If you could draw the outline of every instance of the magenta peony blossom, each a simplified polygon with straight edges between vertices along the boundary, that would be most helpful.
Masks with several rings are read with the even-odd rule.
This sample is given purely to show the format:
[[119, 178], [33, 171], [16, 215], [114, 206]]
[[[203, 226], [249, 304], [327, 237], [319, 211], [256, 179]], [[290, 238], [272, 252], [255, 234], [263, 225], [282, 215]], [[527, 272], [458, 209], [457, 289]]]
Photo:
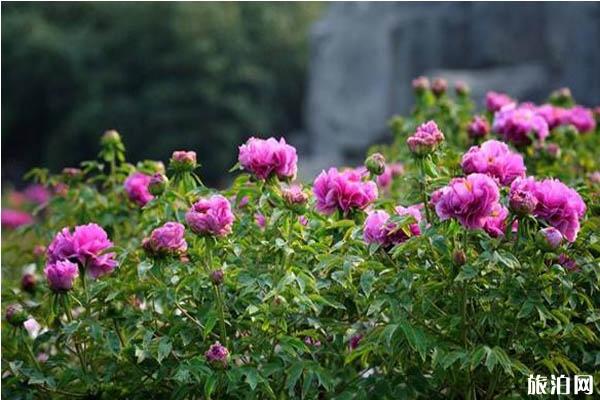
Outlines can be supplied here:
[[179, 255], [185, 253], [187, 250], [188, 245], [185, 239], [185, 227], [181, 224], [177, 222], [168, 222], [163, 225], [153, 230], [149, 238], [145, 239], [143, 245], [150, 253], [158, 255]]
[[33, 217], [28, 213], [16, 210], [8, 209], [2, 209], [0, 214], [0, 218], [2, 227], [10, 229], [15, 229], [21, 226], [28, 225], [32, 224], [34, 221]]
[[473, 146], [462, 157], [461, 167], [466, 174], [475, 173], [483, 173], [497, 179], [503, 185], [509, 185], [515, 178], [525, 176], [526, 168], [524, 164], [523, 158], [520, 154], [512, 152], [506, 144], [495, 140], [489, 140], [478, 146]]
[[587, 108], [580, 106], [576, 106], [572, 108], [567, 110], [565, 115], [563, 119], [563, 123], [572, 125], [576, 128], [579, 133], [586, 133], [590, 132], [594, 130], [596, 126], [596, 122], [593, 114], [591, 110]]
[[259, 179], [266, 179], [273, 173], [281, 179], [290, 178], [295, 178], [297, 171], [297, 156], [295, 148], [287, 144], [283, 137], [278, 141], [272, 137], [266, 140], [252, 137], [244, 144], [239, 147], [239, 164], [246, 170], [251, 172]]
[[397, 215], [415, 217], [416, 223], [411, 223], [408, 227], [408, 231], [406, 231], [393, 222], [389, 221], [390, 217], [388, 213], [381, 210], [370, 212], [364, 223], [363, 230], [363, 237], [366, 243], [371, 244], [378, 244], [384, 247], [388, 247], [405, 241], [413, 236], [420, 235], [420, 229], [418, 223], [423, 219], [418, 205], [407, 207], [399, 206], [395, 208]]
[[379, 175], [376, 180], [378, 187], [384, 190], [388, 189], [390, 187], [394, 177], [402, 175], [404, 172], [404, 168], [402, 164], [398, 163], [394, 163], [390, 164], [386, 164], [383, 174]]
[[227, 363], [229, 356], [229, 350], [218, 341], [211, 345], [209, 349], [205, 352], [205, 356], [208, 362], [213, 363], [218, 363], [225, 367]]
[[488, 121], [484, 117], [480, 116], [475, 116], [468, 125], [467, 130], [469, 137], [474, 138], [480, 138], [484, 137], [488, 135], [490, 131], [490, 127]]
[[578, 232], [580, 228], [580, 220], [584, 215], [586, 211], [586, 206], [581, 197], [577, 192], [556, 179], [546, 179], [539, 182], [535, 182], [534, 189], [538, 203], [534, 215], [560, 231], [567, 240], [571, 242], [575, 241]]
[[537, 207], [538, 201], [535, 192], [535, 182], [532, 177], [526, 179], [518, 178], [512, 183], [509, 194], [509, 206], [512, 211], [519, 216], [525, 216], [533, 213]]
[[485, 220], [483, 227], [484, 231], [494, 238], [498, 237], [503, 236], [506, 228], [507, 218], [509, 213], [507, 209], [499, 203], [496, 203], [493, 208], [489, 216]]
[[561, 245], [563, 240], [563, 236], [559, 230], [553, 227], [548, 227], [539, 230], [537, 235], [538, 243], [540, 243], [544, 249], [553, 250], [557, 249]]
[[44, 270], [44, 274], [50, 288], [55, 292], [65, 292], [71, 290], [75, 280], [79, 275], [79, 270], [76, 264], [68, 260], [65, 260], [47, 264]]
[[503, 107], [509, 104], [513, 104], [516, 102], [512, 98], [505, 94], [491, 91], [486, 94], [485, 104], [488, 111], [494, 113], [498, 111]]
[[68, 228], [63, 228], [55, 237], [47, 250], [48, 264], [56, 263], [57, 261], [68, 260], [72, 262], [77, 262], [86, 269], [87, 273], [95, 279], [105, 274], [112, 272], [117, 266], [117, 262], [114, 258], [116, 253], [103, 253], [108, 249], [112, 247], [113, 245], [104, 229], [95, 223], [77, 226], [72, 234]]
[[444, 141], [444, 136], [434, 121], [429, 121], [419, 126], [414, 134], [407, 139], [407, 144], [411, 152], [418, 155], [428, 154], [434, 151], [440, 143]]
[[529, 105], [522, 105], [518, 107], [514, 104], [509, 104], [498, 111], [495, 115], [493, 125], [493, 130], [504, 138], [504, 140], [512, 143], [516, 145], [529, 145], [532, 141], [532, 137], [542, 142], [549, 134], [548, 124], [544, 118], [536, 113], [536, 108]]
[[151, 177], [147, 175], [140, 172], [134, 172], [126, 179], [124, 183], [124, 187], [129, 199], [133, 201], [140, 206], [143, 206], [153, 199], [154, 197], [149, 191], [148, 187], [151, 180]]
[[536, 108], [536, 113], [542, 117], [547, 122], [549, 129], [553, 129], [558, 126], [564, 124], [567, 118], [568, 111], [565, 108], [556, 106], [549, 104], [545, 104]]
[[323, 214], [330, 214], [339, 209], [345, 214], [354, 209], [363, 209], [376, 199], [378, 194], [377, 186], [373, 181], [363, 182], [361, 171], [351, 170], [340, 172], [335, 168], [330, 168], [327, 172], [323, 171], [317, 176], [314, 183], [313, 190], [316, 200], [316, 209]]
[[194, 204], [186, 214], [185, 218], [188, 225], [193, 232], [202, 235], [206, 235], [225, 236], [231, 233], [234, 218], [229, 201], [224, 197], [220, 195], [214, 195], [208, 198], [201, 198]]
[[450, 181], [449, 185], [435, 192], [432, 196], [431, 200], [440, 219], [445, 220], [451, 218], [456, 218], [461, 224], [470, 229], [478, 229], [483, 228], [487, 219], [496, 207], [499, 200], [499, 190], [497, 185], [492, 178], [483, 174], [475, 173], [469, 175], [465, 178], [456, 178]]

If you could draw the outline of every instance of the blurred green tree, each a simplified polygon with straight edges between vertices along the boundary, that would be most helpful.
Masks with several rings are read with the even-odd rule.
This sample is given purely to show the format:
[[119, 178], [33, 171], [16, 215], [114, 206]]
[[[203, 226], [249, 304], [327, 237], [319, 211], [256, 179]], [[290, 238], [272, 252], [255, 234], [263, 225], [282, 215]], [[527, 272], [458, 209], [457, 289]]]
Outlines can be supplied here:
[[113, 128], [122, 132], [131, 159], [158, 158], [167, 159], [173, 149], [191, 149], [197, 151], [206, 181], [215, 183], [235, 161], [235, 145], [250, 135], [281, 135], [300, 127], [307, 60], [307, 35], [309, 27], [319, 13], [320, 5], [312, 3], [275, 4], [271, 3], [135, 3], [7, 4], [2, 5], [2, 132], [4, 178], [17, 178], [30, 167], [42, 164], [56, 170], [93, 156], [97, 149], [98, 136], [106, 129]]

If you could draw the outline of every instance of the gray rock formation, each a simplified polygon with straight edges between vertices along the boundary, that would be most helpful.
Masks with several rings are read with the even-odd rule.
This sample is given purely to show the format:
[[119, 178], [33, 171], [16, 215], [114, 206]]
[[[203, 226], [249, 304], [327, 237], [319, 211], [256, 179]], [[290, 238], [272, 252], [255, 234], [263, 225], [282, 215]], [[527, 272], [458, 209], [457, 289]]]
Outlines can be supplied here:
[[303, 173], [307, 177], [321, 168], [358, 159], [368, 145], [382, 138], [387, 132], [386, 122], [391, 115], [408, 112], [412, 103], [411, 80], [418, 75], [440, 75], [452, 81], [460, 79], [470, 84], [476, 100], [481, 100], [487, 90], [504, 91], [520, 99], [541, 100], [552, 90], [564, 86], [571, 87], [577, 100], [585, 104], [600, 104], [600, 3], [332, 3], [325, 14], [312, 29], [309, 84], [306, 112], [306, 124], [310, 137], [311, 168]]

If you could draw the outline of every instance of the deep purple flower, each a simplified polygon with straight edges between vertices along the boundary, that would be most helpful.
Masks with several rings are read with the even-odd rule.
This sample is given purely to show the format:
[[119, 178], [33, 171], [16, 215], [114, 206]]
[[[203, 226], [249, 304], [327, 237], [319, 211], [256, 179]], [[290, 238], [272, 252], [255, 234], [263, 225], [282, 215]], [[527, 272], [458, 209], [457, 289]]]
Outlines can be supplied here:
[[455, 178], [445, 187], [435, 192], [432, 196], [431, 200], [440, 219], [445, 220], [451, 218], [457, 219], [462, 225], [469, 229], [479, 229], [483, 228], [492, 211], [496, 209], [499, 199], [499, 190], [497, 185], [492, 178], [483, 174], [476, 173], [468, 175], [466, 178]]
[[438, 146], [438, 145], [444, 141], [444, 136], [434, 121], [429, 121], [419, 126], [414, 134], [407, 139], [407, 144], [411, 152], [417, 155], [422, 155], [432, 153]]
[[535, 108], [528, 105], [522, 105], [518, 107], [514, 104], [509, 104], [498, 111], [495, 115], [493, 125], [493, 130], [504, 138], [504, 140], [519, 146], [531, 144], [533, 138], [542, 142], [549, 134], [548, 124], [544, 118], [537, 113]]
[[359, 345], [363, 337], [363, 335], [359, 334], [354, 334], [356, 335], [351, 336], [348, 343], [349, 349], [352, 350], [356, 349]]
[[267, 140], [252, 137], [244, 144], [239, 147], [239, 164], [246, 170], [251, 172], [259, 179], [266, 179], [273, 173], [281, 179], [290, 178], [295, 178], [297, 171], [297, 156], [295, 148], [287, 144], [283, 137], [278, 141], [274, 138], [265, 139]]
[[481, 116], [474, 116], [467, 128], [468, 135], [472, 138], [480, 138], [484, 137], [488, 135], [490, 131], [490, 127], [487, 119]]
[[226, 366], [229, 356], [229, 350], [218, 341], [211, 345], [209, 349], [205, 352], [205, 356], [208, 362], [217, 364], [221, 364], [224, 368]]
[[15, 229], [21, 226], [28, 225], [32, 224], [34, 221], [33, 217], [28, 213], [16, 210], [8, 209], [2, 209], [0, 215], [1, 223], [2, 227], [10, 229]]
[[124, 185], [125, 190], [130, 200], [134, 201], [137, 204], [142, 207], [155, 197], [150, 193], [148, 188], [151, 178], [151, 177], [143, 173], [139, 172], [134, 172], [125, 180]]
[[35, 274], [31, 273], [26, 273], [22, 276], [21, 281], [21, 288], [25, 291], [31, 293], [35, 292], [37, 281]]
[[377, 185], [371, 181], [366, 182], [362, 181], [362, 176], [358, 171], [351, 170], [340, 172], [335, 168], [330, 168], [327, 172], [323, 171], [319, 175], [315, 180], [313, 190], [316, 200], [316, 209], [320, 212], [326, 214], [330, 214], [339, 209], [345, 214], [354, 209], [363, 209], [375, 200], [378, 194]]
[[185, 253], [188, 247], [185, 237], [185, 227], [181, 224], [177, 222], [167, 222], [162, 226], [157, 228], [152, 231], [150, 237], [144, 241], [144, 248], [148, 250], [150, 253], [158, 255], [179, 255]]
[[79, 275], [79, 269], [76, 264], [67, 260], [62, 261], [56, 261], [56, 262], [47, 264], [44, 270], [44, 274], [50, 288], [55, 292], [65, 292], [71, 290], [75, 280]]
[[503, 107], [509, 104], [516, 103], [512, 98], [505, 94], [491, 91], [486, 94], [485, 104], [488, 111], [494, 113], [498, 111]]
[[228, 200], [221, 195], [213, 195], [208, 198], [200, 198], [190, 209], [186, 214], [186, 222], [193, 232], [202, 235], [206, 235], [225, 236], [231, 233], [234, 216], [231, 210], [231, 206]]
[[526, 168], [524, 164], [523, 158], [520, 154], [512, 152], [506, 144], [495, 140], [489, 140], [478, 146], [473, 146], [462, 157], [461, 167], [466, 174], [475, 173], [483, 173], [495, 178], [503, 185], [509, 185], [515, 178], [525, 176]]

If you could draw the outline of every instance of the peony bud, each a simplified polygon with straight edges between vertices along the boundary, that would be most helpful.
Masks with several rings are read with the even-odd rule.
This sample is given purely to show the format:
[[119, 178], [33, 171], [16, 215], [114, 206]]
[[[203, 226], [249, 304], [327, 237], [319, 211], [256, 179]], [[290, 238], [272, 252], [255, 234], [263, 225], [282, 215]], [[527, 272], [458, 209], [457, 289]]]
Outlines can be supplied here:
[[356, 334], [351, 337], [350, 337], [348, 345], [350, 349], [351, 350], [352, 350], [356, 349], [359, 345], [363, 337], [364, 336], [360, 334]]
[[298, 184], [293, 184], [286, 187], [282, 187], [282, 196], [284, 200], [287, 204], [291, 206], [296, 205], [301, 205], [306, 203], [308, 199], [307, 194], [302, 190], [302, 186]]
[[432, 83], [431, 87], [433, 92], [436, 97], [439, 97], [443, 95], [447, 90], [448, 84], [446, 80], [442, 78], [435, 78]]
[[548, 227], [539, 230], [536, 235], [536, 239], [541, 248], [549, 251], [554, 250], [560, 247], [562, 243], [563, 239], [561, 232], [557, 229], [553, 227]]
[[26, 320], [27, 320], [28, 316], [26, 312], [20, 304], [13, 304], [7, 305], [5, 317], [8, 322], [15, 327], [21, 327]]
[[107, 130], [103, 135], [101, 139], [101, 144], [104, 146], [112, 146], [121, 144], [121, 137], [119, 133], [115, 130]]
[[429, 90], [430, 86], [430, 83], [428, 78], [423, 76], [420, 76], [412, 80], [412, 86], [415, 93], [423, 93], [428, 90]]
[[22, 276], [21, 282], [21, 286], [23, 290], [29, 293], [31, 293], [35, 292], [37, 281], [37, 279], [34, 274], [28, 273], [27, 273]]
[[453, 261], [457, 266], [461, 266], [465, 264], [467, 260], [467, 259], [466, 255], [464, 251], [459, 249], [455, 249], [452, 256], [453, 257]]
[[444, 136], [434, 121], [428, 121], [428, 122], [421, 124], [416, 130], [414, 134], [407, 139], [407, 145], [412, 153], [418, 156], [422, 156], [433, 152], [438, 147], [440, 143], [444, 141]]
[[385, 159], [383, 155], [379, 153], [374, 153], [368, 157], [365, 161], [365, 166], [370, 173], [377, 176], [382, 175], [385, 169]]
[[213, 284], [217, 286], [222, 284], [224, 280], [224, 271], [221, 269], [217, 269], [213, 271], [212, 271], [210, 275], [210, 279]]
[[205, 356], [208, 362], [212, 364], [223, 365], [221, 366], [226, 367], [229, 356], [229, 350], [218, 341], [211, 345], [209, 349], [205, 352]]
[[511, 190], [509, 197], [509, 206], [511, 210], [517, 215], [522, 217], [523, 216], [530, 215], [536, 209], [538, 202], [536, 197], [533, 192], [526, 190]]
[[490, 127], [488, 121], [484, 117], [480, 116], [475, 116], [469, 124], [467, 128], [468, 135], [472, 138], [478, 138], [485, 137], [490, 131]]
[[574, 104], [574, 100], [571, 92], [569, 88], [563, 87], [552, 92], [549, 99], [551, 104], [558, 106], [566, 107], [570, 107]]
[[455, 91], [458, 96], [467, 96], [470, 92], [470, 88], [466, 83], [462, 81], [459, 81], [455, 83]]
[[84, 174], [82, 170], [78, 168], [67, 167], [62, 170], [62, 174], [68, 179], [74, 181], [76, 181], [82, 178]]
[[545, 147], [545, 152], [549, 157], [553, 159], [557, 159], [560, 158], [561, 153], [561, 149], [560, 148], [557, 144], [553, 143], [548, 143]]
[[170, 166], [176, 171], [187, 171], [191, 172], [195, 169], [197, 165], [197, 160], [195, 151], [174, 151], [171, 158], [170, 162]]
[[159, 173], [155, 173], [151, 178], [148, 185], [148, 190], [152, 195], [157, 196], [161, 194], [165, 191], [167, 187], [169, 182], [167, 177], [163, 174]]

